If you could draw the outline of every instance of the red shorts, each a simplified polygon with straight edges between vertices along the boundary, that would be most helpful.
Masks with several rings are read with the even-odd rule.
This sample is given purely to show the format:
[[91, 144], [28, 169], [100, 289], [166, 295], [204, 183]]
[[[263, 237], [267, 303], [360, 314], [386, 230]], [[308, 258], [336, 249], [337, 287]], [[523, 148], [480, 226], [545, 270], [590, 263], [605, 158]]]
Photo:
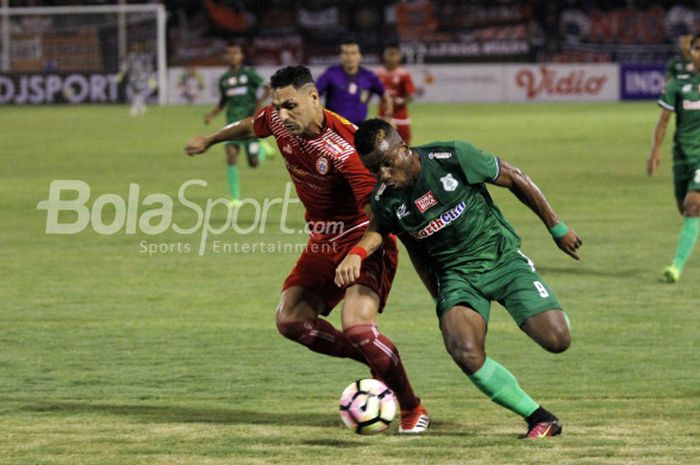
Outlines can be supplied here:
[[[344, 258], [351, 247], [358, 242], [364, 231], [360, 229], [359, 234], [355, 234], [339, 243], [326, 241], [321, 242], [310, 239], [306, 248], [285, 280], [283, 286], [283, 290], [293, 286], [298, 286], [310, 289], [317, 293], [323, 300], [325, 305], [324, 315], [328, 315], [337, 304], [344, 298], [345, 290], [335, 285], [334, 281], [336, 268]], [[391, 235], [384, 240], [382, 247], [369, 256], [362, 264], [359, 279], [354, 283], [365, 285], [376, 292], [380, 300], [379, 313], [384, 309], [398, 264], [398, 252], [395, 236]]]

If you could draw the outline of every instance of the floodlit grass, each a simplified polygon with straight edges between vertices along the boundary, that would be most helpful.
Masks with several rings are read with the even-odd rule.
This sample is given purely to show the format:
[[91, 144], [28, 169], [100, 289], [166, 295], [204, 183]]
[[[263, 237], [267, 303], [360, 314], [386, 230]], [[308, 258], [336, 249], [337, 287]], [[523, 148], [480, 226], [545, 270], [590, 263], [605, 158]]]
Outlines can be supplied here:
[[[270, 208], [263, 232], [211, 234], [203, 243], [200, 230], [184, 236], [170, 229], [158, 235], [135, 233], [98, 234], [90, 227], [76, 235], [46, 235], [47, 214], [35, 207], [48, 196], [51, 181], [68, 178], [89, 183], [89, 208], [100, 194], [113, 193], [127, 200], [131, 182], [139, 185], [134, 219], [154, 207], [141, 204], [148, 194], [165, 193], [175, 200], [173, 221], [185, 229], [197, 225], [197, 211], [177, 201], [178, 188], [189, 179], [203, 179], [208, 186], [190, 186], [185, 195], [203, 209], [208, 199], [227, 195], [223, 147], [195, 159], [183, 156], [182, 147], [189, 136], [202, 131], [202, 107], [151, 108], [143, 118], [130, 118], [125, 106], [1, 108], [0, 115], [0, 427], [0, 463], [9, 465], [58, 464], [458, 464], [691, 464], [700, 461], [700, 389], [698, 335], [700, 324], [700, 251], [695, 252], [679, 285], [660, 283], [660, 270], [672, 260], [681, 220], [674, 206], [670, 169], [670, 131], [660, 174], [651, 180], [645, 176], [645, 159], [659, 109], [652, 104], [415, 105], [413, 111], [415, 143], [462, 138], [519, 166], [538, 183], [562, 218], [583, 237], [582, 261], [577, 263], [558, 250], [537, 218], [504, 189], [490, 189], [523, 238], [523, 247], [565, 306], [572, 321], [573, 346], [561, 355], [546, 354], [518, 330], [502, 309], [494, 308], [487, 341], [489, 354], [512, 370], [529, 393], [563, 419], [564, 436], [550, 440], [524, 443], [515, 438], [525, 430], [521, 419], [485, 399], [468, 381], [444, 352], [431, 302], [407, 261], [403, 259], [386, 312], [380, 319], [380, 328], [398, 344], [415, 387], [434, 419], [429, 435], [403, 438], [394, 431], [371, 438], [355, 435], [342, 428], [335, 404], [343, 388], [355, 378], [368, 375], [360, 364], [318, 356], [278, 336], [273, 321], [280, 286], [298, 254], [279, 245], [304, 243], [302, 207], [292, 203], [285, 218], [279, 204]], [[279, 155], [257, 170], [242, 167], [243, 195], [258, 199], [283, 197], [288, 176]], [[247, 204], [237, 220], [240, 227], [253, 225], [256, 211]], [[217, 206], [210, 220], [215, 227], [224, 221], [225, 209]], [[115, 210], [107, 205], [102, 220], [110, 225]], [[78, 215], [63, 212], [60, 221], [74, 221]], [[257, 250], [243, 254], [244, 243]]]

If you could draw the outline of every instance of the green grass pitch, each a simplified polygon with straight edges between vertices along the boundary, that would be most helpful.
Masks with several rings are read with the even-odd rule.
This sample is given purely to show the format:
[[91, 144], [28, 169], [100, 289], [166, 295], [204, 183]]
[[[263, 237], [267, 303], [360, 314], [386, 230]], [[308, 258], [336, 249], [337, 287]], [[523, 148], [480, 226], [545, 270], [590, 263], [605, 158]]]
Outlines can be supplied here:
[[[516, 439], [526, 426], [519, 418], [490, 402], [473, 387], [445, 353], [430, 300], [404, 256], [380, 327], [399, 347], [415, 388], [435, 420], [429, 434], [419, 437], [399, 437], [393, 424], [390, 432], [374, 437], [359, 437], [342, 428], [336, 404], [343, 387], [368, 372], [357, 363], [319, 356], [278, 336], [273, 318], [281, 283], [298, 255], [288, 250], [248, 253], [214, 250], [214, 240], [233, 245], [304, 243], [304, 235], [282, 233], [282, 209], [272, 205], [264, 230], [239, 235], [233, 231], [207, 238], [203, 255], [199, 256], [200, 233], [177, 234], [171, 229], [155, 236], [137, 232], [100, 235], [90, 227], [75, 235], [46, 235], [47, 214], [36, 206], [48, 197], [51, 180], [82, 180], [90, 186], [89, 207], [99, 195], [113, 193], [127, 200], [131, 182], [140, 185], [137, 218], [150, 208], [141, 204], [148, 194], [163, 193], [175, 198], [184, 181], [201, 178], [209, 184], [188, 189], [188, 198], [199, 205], [227, 194], [223, 147], [193, 160], [181, 151], [189, 136], [209, 129], [200, 123], [205, 107], [150, 108], [144, 117], [130, 118], [126, 106], [1, 108], [0, 120], [0, 461], [3, 465], [270, 464], [572, 464], [688, 464], [700, 462], [700, 359], [698, 348], [700, 321], [700, 250], [695, 250], [680, 284], [660, 283], [660, 271], [672, 259], [681, 223], [672, 195], [669, 130], [659, 176], [649, 180], [644, 165], [659, 109], [652, 103], [620, 104], [413, 105], [415, 143], [462, 138], [519, 166], [536, 181], [563, 219], [583, 237], [582, 261], [576, 262], [560, 252], [536, 217], [504, 189], [490, 190], [523, 238], [523, 247], [564, 304], [572, 322], [573, 346], [564, 355], [547, 354], [521, 333], [502, 309], [495, 304], [486, 345], [490, 355], [511, 369], [532, 396], [563, 419], [564, 435], [551, 441], [525, 442]], [[257, 170], [242, 167], [242, 193], [256, 199], [282, 197], [288, 177], [279, 155]], [[175, 200], [173, 221], [188, 229], [197, 223], [196, 213]], [[301, 230], [302, 209], [294, 203], [283, 226]], [[237, 221], [244, 227], [254, 221], [254, 209], [246, 208]], [[216, 227], [224, 220], [224, 208], [215, 207], [210, 220]], [[107, 206], [102, 220], [109, 225], [115, 209]], [[61, 214], [61, 222], [76, 220], [77, 215]], [[148, 246], [162, 249], [149, 255]]]

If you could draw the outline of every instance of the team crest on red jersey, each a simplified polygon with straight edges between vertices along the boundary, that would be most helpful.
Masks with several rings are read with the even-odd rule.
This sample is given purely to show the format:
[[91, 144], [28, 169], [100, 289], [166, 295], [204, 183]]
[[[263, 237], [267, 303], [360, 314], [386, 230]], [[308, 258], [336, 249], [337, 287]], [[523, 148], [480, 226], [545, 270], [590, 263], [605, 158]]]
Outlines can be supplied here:
[[324, 175], [328, 173], [329, 169], [329, 161], [327, 158], [323, 157], [319, 157], [317, 160], [316, 165], [316, 169], [319, 174]]
[[438, 203], [436, 199], [431, 191], [430, 191], [414, 201], [415, 204], [421, 213], [425, 212], [428, 209]]

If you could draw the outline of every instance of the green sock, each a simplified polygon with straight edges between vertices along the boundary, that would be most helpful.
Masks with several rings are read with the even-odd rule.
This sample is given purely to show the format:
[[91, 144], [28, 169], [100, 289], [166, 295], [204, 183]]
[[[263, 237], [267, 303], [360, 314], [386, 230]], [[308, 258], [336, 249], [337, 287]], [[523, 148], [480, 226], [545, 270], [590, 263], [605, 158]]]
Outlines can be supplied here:
[[227, 169], [227, 173], [228, 181], [232, 199], [240, 200], [239, 174], [239, 170], [237, 165], [228, 165]]
[[261, 163], [265, 160], [267, 152], [266, 147], [264, 143], [264, 141], [260, 140], [259, 143], [258, 154], [259, 162], [261, 162]]
[[486, 395], [494, 402], [512, 411], [525, 418], [531, 415], [539, 406], [529, 395], [522, 390], [513, 374], [497, 362], [487, 356], [484, 365], [475, 373], [468, 378]]
[[680, 271], [682, 271], [685, 264], [692, 251], [698, 237], [700, 229], [700, 218], [696, 217], [686, 217], [680, 235], [675, 257], [672, 264]]

